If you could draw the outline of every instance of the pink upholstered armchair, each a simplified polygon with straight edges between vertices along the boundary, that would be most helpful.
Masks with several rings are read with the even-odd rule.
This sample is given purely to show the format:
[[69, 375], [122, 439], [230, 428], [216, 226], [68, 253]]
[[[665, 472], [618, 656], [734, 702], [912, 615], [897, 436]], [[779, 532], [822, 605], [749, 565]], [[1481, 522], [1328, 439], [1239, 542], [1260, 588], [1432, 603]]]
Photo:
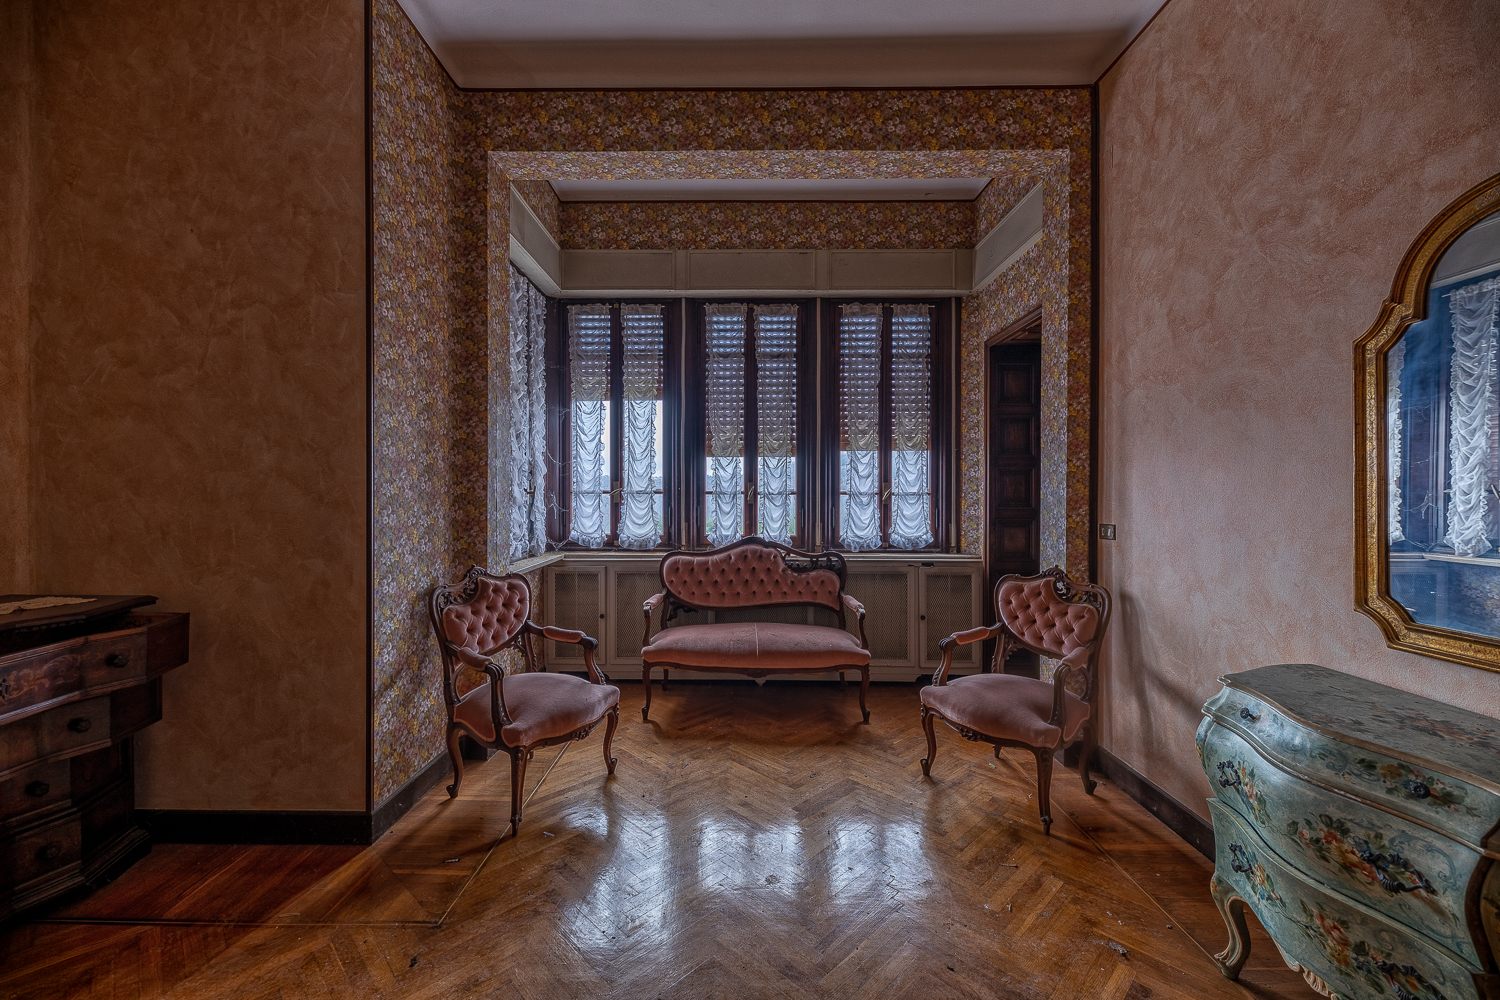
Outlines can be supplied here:
[[[485, 748], [504, 751], [512, 758], [512, 834], [517, 834], [522, 816], [522, 793], [527, 762], [539, 748], [585, 738], [608, 716], [603, 751], [609, 775], [614, 773], [617, 759], [611, 756], [612, 739], [618, 722], [619, 688], [606, 684], [593, 659], [597, 641], [581, 632], [537, 625], [530, 620], [531, 594], [525, 577], [518, 575], [495, 576], [474, 565], [459, 583], [434, 587], [429, 594], [430, 621], [439, 644], [443, 667], [443, 691], [448, 713], [447, 744], [454, 769], [454, 782], [448, 786], [449, 797], [456, 797], [464, 774], [458, 739], [463, 734]], [[582, 645], [589, 680], [570, 675], [538, 672], [533, 636]], [[507, 676], [493, 658], [511, 647], [519, 651], [526, 671]], [[466, 668], [483, 673], [487, 681], [460, 696], [455, 682]]]
[[[1038, 802], [1044, 833], [1050, 834], [1050, 784], [1053, 755], [1079, 739], [1083, 741], [1080, 771], [1086, 793], [1092, 794], [1096, 784], [1089, 776], [1089, 763], [1098, 737], [1092, 706], [1098, 652], [1110, 617], [1111, 599], [1107, 590], [1099, 585], [1075, 583], [1058, 567], [1036, 576], [1005, 575], [997, 582], [995, 596], [1000, 622], [951, 635], [938, 643], [943, 658], [930, 686], [921, 689], [921, 715], [929, 752], [920, 765], [927, 776], [936, 752], [934, 722], [939, 718], [968, 740], [994, 744], [997, 758], [1002, 746], [1022, 747], [1032, 752], [1037, 763]], [[947, 676], [956, 646], [998, 637], [993, 671], [949, 680]], [[1007, 658], [1018, 647], [1061, 661], [1050, 682], [1000, 672]]]

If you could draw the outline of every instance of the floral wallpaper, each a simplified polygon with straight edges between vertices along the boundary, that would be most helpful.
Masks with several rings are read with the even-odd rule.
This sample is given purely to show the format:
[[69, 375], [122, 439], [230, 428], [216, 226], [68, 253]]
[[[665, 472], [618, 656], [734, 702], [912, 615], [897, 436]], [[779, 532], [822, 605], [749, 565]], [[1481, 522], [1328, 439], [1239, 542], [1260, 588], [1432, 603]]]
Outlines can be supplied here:
[[646, 202], [624, 203], [573, 202], [562, 205], [562, 246], [566, 249], [938, 249], [973, 246], [974, 202], [773, 202], [727, 201], [723, 202]]
[[393, 0], [374, 4], [374, 82], [372, 94], [373, 186], [372, 446], [373, 450], [373, 740], [372, 781], [376, 804], [395, 792], [442, 749], [444, 715], [436, 653], [423, 602], [424, 593], [439, 580], [449, 581], [486, 556], [485, 326], [473, 321], [483, 304], [473, 288], [455, 280], [463, 272], [453, 265], [465, 223], [455, 211], [453, 150], [457, 135], [451, 103], [458, 93]]
[[963, 549], [978, 553], [982, 534], [982, 393], [982, 341], [1040, 303], [1044, 313], [1044, 365], [1058, 385], [1046, 404], [1047, 493], [1054, 516], [1044, 528], [1044, 559], [1086, 571], [1088, 515], [1090, 97], [1087, 89], [826, 91], [458, 91], [393, 0], [374, 0], [372, 125], [374, 258], [373, 262], [374, 642], [372, 743], [374, 799], [381, 803], [444, 751], [439, 669], [421, 598], [435, 581], [457, 579], [471, 561], [499, 566], [509, 533], [490, 495], [507, 473], [491, 456], [490, 441], [504, 440], [503, 382], [508, 344], [506, 255], [489, 249], [508, 245], [511, 183], [564, 245], [652, 246], [695, 230], [702, 246], [721, 245], [720, 224], [790, 245], [830, 245], [814, 234], [840, 228], [852, 245], [890, 246], [890, 231], [905, 227], [900, 246], [972, 245], [1017, 193], [997, 184], [973, 205], [883, 203], [849, 208], [792, 206], [654, 208], [559, 205], [546, 180], [575, 178], [1004, 176], [1048, 179], [1046, 239], [965, 306], [963, 334]]
[[550, 183], [546, 180], [528, 179], [512, 180], [512, 183], [518, 192], [532, 210], [555, 241], [562, 245], [561, 203]]

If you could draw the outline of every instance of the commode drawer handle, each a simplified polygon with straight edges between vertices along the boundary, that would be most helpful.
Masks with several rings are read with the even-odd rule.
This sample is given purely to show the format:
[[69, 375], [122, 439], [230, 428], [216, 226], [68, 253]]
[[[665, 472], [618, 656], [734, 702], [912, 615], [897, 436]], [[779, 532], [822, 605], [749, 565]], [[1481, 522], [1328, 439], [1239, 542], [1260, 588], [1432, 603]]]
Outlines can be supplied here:
[[31, 782], [25, 786], [25, 793], [33, 797], [41, 798], [46, 796], [50, 791], [50, 784], [43, 781], [37, 780]]
[[131, 658], [129, 652], [116, 652], [108, 655], [105, 659], [106, 665], [117, 669], [126, 667], [129, 663]]
[[53, 842], [38, 850], [37, 854], [38, 858], [44, 861], [53, 861], [59, 858], [62, 853], [62, 844]]
[[1239, 716], [1242, 720], [1253, 723], [1258, 721], [1259, 716], [1251, 711], [1248, 707], [1242, 707], [1239, 712]]
[[74, 733], [84, 733], [89, 731], [92, 727], [92, 723], [90, 719], [86, 717], [79, 717], [71, 720], [68, 724], [67, 728]]

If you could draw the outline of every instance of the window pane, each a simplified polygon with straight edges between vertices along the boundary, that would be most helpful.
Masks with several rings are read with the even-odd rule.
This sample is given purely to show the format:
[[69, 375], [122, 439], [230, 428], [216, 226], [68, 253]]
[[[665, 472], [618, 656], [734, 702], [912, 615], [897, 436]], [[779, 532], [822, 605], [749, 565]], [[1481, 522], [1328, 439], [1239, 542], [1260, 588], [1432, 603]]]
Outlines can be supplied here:
[[624, 428], [622, 466], [622, 502], [618, 541], [623, 548], [646, 549], [659, 545], [662, 535], [661, 414], [665, 329], [660, 305], [631, 305], [622, 305]]
[[879, 478], [879, 387], [881, 371], [881, 307], [877, 304], [854, 303], [842, 306], [839, 321], [840, 492], [840, 542], [852, 551], [878, 548], [881, 544]]
[[795, 517], [796, 499], [797, 343], [799, 309], [793, 304], [755, 306], [755, 353], [757, 365], [757, 449], [758, 535], [788, 545], [796, 529]]
[[898, 305], [893, 307], [891, 338], [892, 475], [891, 546], [895, 548], [922, 548], [934, 541], [931, 526], [931, 492], [929, 470], [931, 412], [930, 366], [932, 347], [931, 307], [926, 305]]
[[744, 455], [746, 306], [742, 303], [718, 303], [705, 305], [705, 340], [706, 480], [706, 511], [705, 524], [708, 540], [713, 546], [723, 545], [744, 536]]
[[569, 307], [572, 420], [571, 462], [572, 474], [571, 529], [570, 540], [589, 547], [602, 546], [609, 529], [609, 485], [607, 460], [610, 320], [608, 307], [603, 305], [577, 305]]

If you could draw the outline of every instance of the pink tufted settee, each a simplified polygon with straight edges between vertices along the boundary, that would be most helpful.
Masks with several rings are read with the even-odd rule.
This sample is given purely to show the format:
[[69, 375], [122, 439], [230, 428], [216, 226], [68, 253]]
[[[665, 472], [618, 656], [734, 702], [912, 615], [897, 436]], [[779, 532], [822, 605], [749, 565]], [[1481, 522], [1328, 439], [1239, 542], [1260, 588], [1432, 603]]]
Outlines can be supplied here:
[[[846, 578], [844, 559], [836, 552], [809, 554], [754, 537], [706, 552], [673, 551], [664, 556], [660, 568], [663, 590], [644, 602], [645, 628], [642, 653], [643, 719], [649, 720], [652, 669], [661, 668], [664, 687], [671, 668], [738, 674], [755, 678], [788, 673], [821, 673], [857, 669], [861, 672], [860, 705], [864, 721], [870, 720], [866, 705], [870, 656], [864, 633], [864, 606], [841, 590]], [[726, 610], [789, 605], [824, 607], [838, 613], [840, 627], [762, 622], [727, 622], [667, 627], [680, 610]], [[857, 614], [859, 640], [845, 630], [845, 608]], [[661, 609], [661, 629], [652, 637], [652, 615]]]
[[[1092, 794], [1095, 787], [1088, 770], [1097, 734], [1092, 708], [1097, 656], [1110, 615], [1110, 592], [1096, 584], [1076, 583], [1056, 567], [1038, 576], [1005, 575], [997, 581], [995, 597], [999, 623], [954, 634], [940, 641], [942, 660], [930, 686], [921, 689], [921, 716], [929, 753], [920, 763], [927, 776], [936, 753], [934, 722], [940, 719], [967, 739], [995, 744], [997, 758], [1002, 745], [1031, 750], [1037, 762], [1039, 808], [1044, 832], [1050, 832], [1050, 779], [1053, 755], [1078, 739], [1083, 741], [1080, 770], [1086, 793]], [[998, 638], [993, 671], [947, 681], [947, 674], [957, 645]], [[1011, 652], [1021, 647], [1060, 660], [1051, 682], [999, 672]]]

